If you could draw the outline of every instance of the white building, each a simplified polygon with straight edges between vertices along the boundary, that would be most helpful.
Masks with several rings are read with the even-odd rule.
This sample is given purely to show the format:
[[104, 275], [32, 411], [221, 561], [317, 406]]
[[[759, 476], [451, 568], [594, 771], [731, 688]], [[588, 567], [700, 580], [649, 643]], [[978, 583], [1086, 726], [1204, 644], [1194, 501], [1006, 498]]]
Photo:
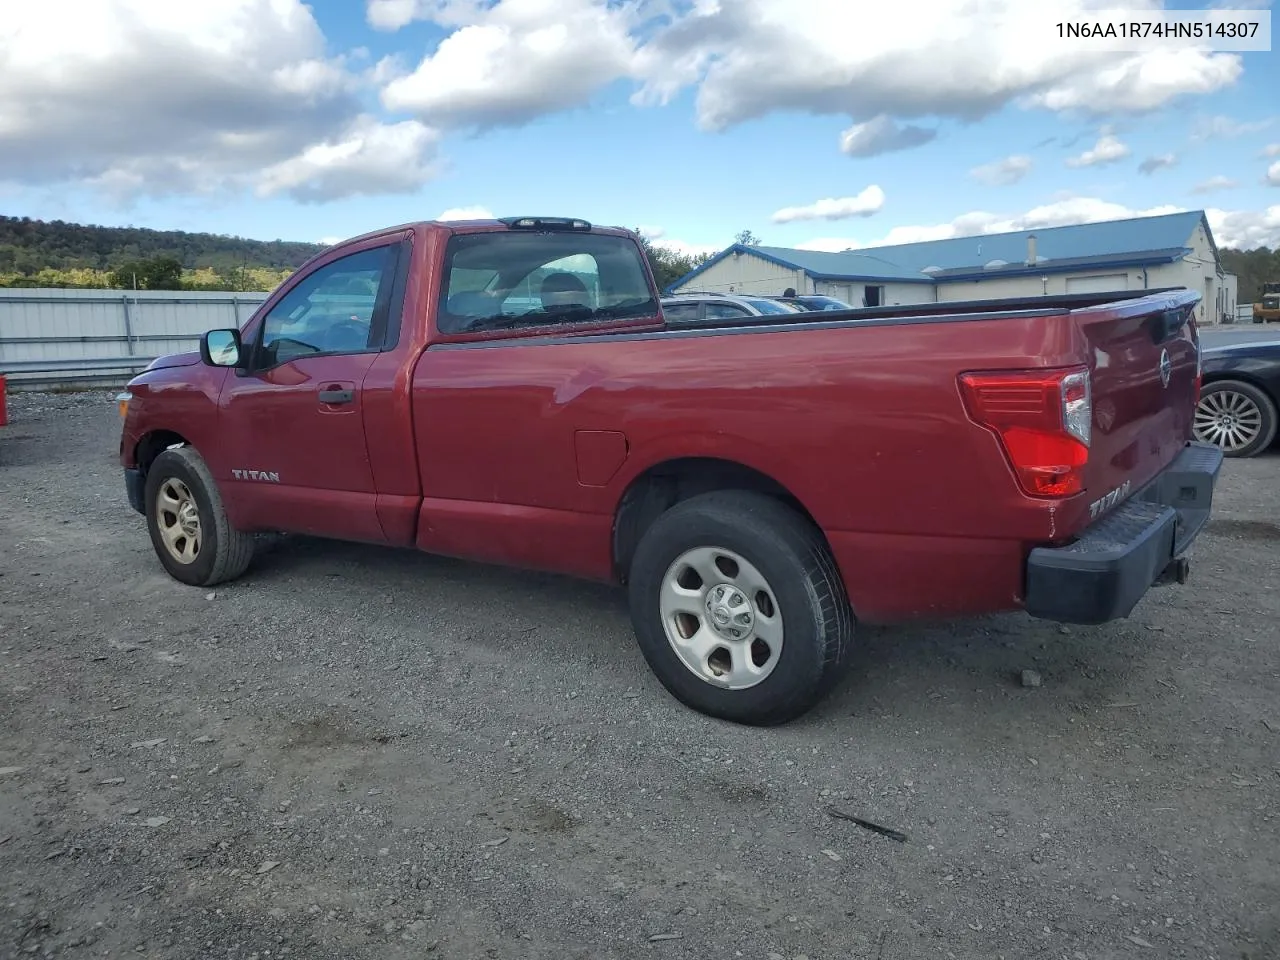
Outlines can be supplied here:
[[799, 294], [824, 294], [858, 306], [869, 306], [1182, 287], [1198, 290], [1203, 296], [1198, 312], [1199, 323], [1216, 323], [1236, 310], [1236, 278], [1224, 271], [1203, 210], [1177, 214], [850, 250], [834, 253], [764, 246], [733, 245], [670, 286], [669, 293], [701, 291], [779, 295], [791, 287]]

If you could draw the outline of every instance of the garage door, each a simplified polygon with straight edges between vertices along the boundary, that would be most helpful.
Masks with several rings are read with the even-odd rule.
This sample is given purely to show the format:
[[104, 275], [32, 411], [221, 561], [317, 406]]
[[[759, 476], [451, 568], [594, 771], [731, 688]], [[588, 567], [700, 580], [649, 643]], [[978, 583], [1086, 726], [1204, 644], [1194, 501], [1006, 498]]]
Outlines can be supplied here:
[[1127, 274], [1118, 274], [1077, 277], [1068, 277], [1066, 283], [1066, 293], [1087, 293], [1108, 292], [1127, 289]]

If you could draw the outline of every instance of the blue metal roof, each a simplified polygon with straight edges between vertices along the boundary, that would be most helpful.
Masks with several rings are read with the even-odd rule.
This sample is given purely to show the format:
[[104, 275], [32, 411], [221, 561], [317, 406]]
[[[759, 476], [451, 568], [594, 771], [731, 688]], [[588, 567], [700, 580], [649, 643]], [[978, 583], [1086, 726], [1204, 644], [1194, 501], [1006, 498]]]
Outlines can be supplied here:
[[929, 274], [937, 281], [950, 281], [984, 279], [1016, 275], [1033, 275], [1073, 272], [1092, 269], [1121, 268], [1173, 263], [1192, 252], [1192, 248], [1184, 246], [1167, 249], [1084, 257], [1065, 258], [1039, 261], [1034, 266], [1026, 264], [1025, 260], [978, 268], [968, 266], [939, 271]]
[[[1184, 254], [1195, 227], [1203, 223], [1212, 246], [1214, 240], [1202, 210], [1174, 214], [875, 247], [833, 253], [776, 247], [749, 247], [735, 244], [672, 284], [669, 290], [686, 283], [715, 263], [737, 252], [749, 253], [791, 269], [798, 269], [819, 280], [871, 280], [932, 283], [936, 280], [956, 280], [961, 275], [1008, 275], [1009, 270], [1026, 269], [1048, 271], [1171, 261]], [[1028, 240], [1035, 234], [1038, 267], [1027, 268]], [[1007, 268], [983, 272], [990, 261], [1006, 261]], [[940, 268], [940, 272], [923, 273], [928, 268]]]
[[800, 269], [818, 279], [892, 279], [910, 282], [929, 282], [929, 278], [917, 269], [906, 269], [886, 258], [872, 255], [866, 250], [846, 252], [828, 252], [776, 247], [755, 246], [737, 248], [794, 269]]
[[1084, 224], [858, 249], [858, 254], [878, 257], [910, 270], [921, 271], [928, 267], [939, 267], [945, 270], [963, 267], [981, 267], [992, 259], [1025, 264], [1029, 236], [1036, 235], [1037, 256], [1050, 260], [1090, 258], [1184, 247], [1204, 215], [1202, 210], [1159, 216]]

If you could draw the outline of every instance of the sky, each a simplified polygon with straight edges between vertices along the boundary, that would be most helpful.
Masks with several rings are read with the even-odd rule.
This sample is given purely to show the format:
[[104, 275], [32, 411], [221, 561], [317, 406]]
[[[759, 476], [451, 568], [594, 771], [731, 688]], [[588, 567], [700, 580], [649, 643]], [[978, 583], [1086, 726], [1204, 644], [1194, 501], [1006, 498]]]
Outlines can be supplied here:
[[[1204, 208], [1219, 246], [1280, 248], [1280, 63], [1276, 52], [1227, 50], [1174, 41], [1063, 40], [1054, 25], [1120, 5], [1136, 20], [1160, 12], [1159, 2], [972, 0], [344, 0], [43, 0], [10, 8], [0, 20], [0, 212], [13, 216], [327, 243], [411, 220], [539, 214], [638, 228], [657, 243], [692, 252], [721, 250], [747, 229], [768, 245], [826, 250]], [[1214, 5], [1270, 11], [1270, 2], [1230, 0]]]

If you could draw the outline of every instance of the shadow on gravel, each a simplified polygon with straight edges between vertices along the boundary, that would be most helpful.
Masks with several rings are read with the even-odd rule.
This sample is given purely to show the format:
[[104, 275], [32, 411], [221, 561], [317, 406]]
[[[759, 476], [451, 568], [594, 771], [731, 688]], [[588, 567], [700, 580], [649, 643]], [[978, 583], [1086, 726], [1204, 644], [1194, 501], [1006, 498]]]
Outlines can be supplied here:
[[1271, 542], [1280, 541], [1280, 525], [1263, 521], [1223, 518], [1221, 519], [1212, 519], [1205, 528], [1205, 536], [1222, 536], [1246, 539], [1259, 542]]
[[[820, 705], [789, 726], [801, 729], [825, 724], [837, 717], [913, 717], [932, 725], [964, 710], [1019, 721], [1056, 723], [1065, 711], [1112, 706], [1151, 652], [1164, 646], [1159, 628], [1143, 625], [1141, 606], [1130, 621], [1098, 627], [1068, 627], [1035, 621], [1020, 612], [960, 621], [859, 628], [850, 672]], [[618, 619], [630, 637], [626, 590], [617, 587], [397, 549], [289, 535], [266, 537], [247, 577], [267, 588], [291, 579], [352, 579], [373, 593], [401, 595], [408, 605], [438, 606], [437, 589], [451, 590], [449, 603], [478, 609], [495, 610], [519, 597], [537, 596], [538, 608], [527, 614], [546, 628], [539, 631], [569, 659], [581, 654], [579, 638], [559, 625], [600, 615]], [[1030, 689], [1022, 685], [1022, 670], [1033, 670], [1051, 690]]]
[[[408, 548], [394, 548], [303, 536], [274, 534], [262, 536], [247, 578], [265, 585], [295, 576], [309, 579], [354, 577], [371, 592], [412, 589], [417, 585], [480, 587], [496, 599], [536, 590], [547, 603], [563, 602], [567, 604], [598, 603], [603, 607], [626, 610], [626, 592], [622, 588], [549, 573], [543, 573], [429, 554]], [[472, 596], [467, 603], [484, 599]]]
[[33, 434], [18, 433], [13, 426], [0, 427], [0, 468], [9, 467], [24, 467], [37, 466], [53, 458], [49, 455], [49, 444], [41, 442], [40, 438]]

